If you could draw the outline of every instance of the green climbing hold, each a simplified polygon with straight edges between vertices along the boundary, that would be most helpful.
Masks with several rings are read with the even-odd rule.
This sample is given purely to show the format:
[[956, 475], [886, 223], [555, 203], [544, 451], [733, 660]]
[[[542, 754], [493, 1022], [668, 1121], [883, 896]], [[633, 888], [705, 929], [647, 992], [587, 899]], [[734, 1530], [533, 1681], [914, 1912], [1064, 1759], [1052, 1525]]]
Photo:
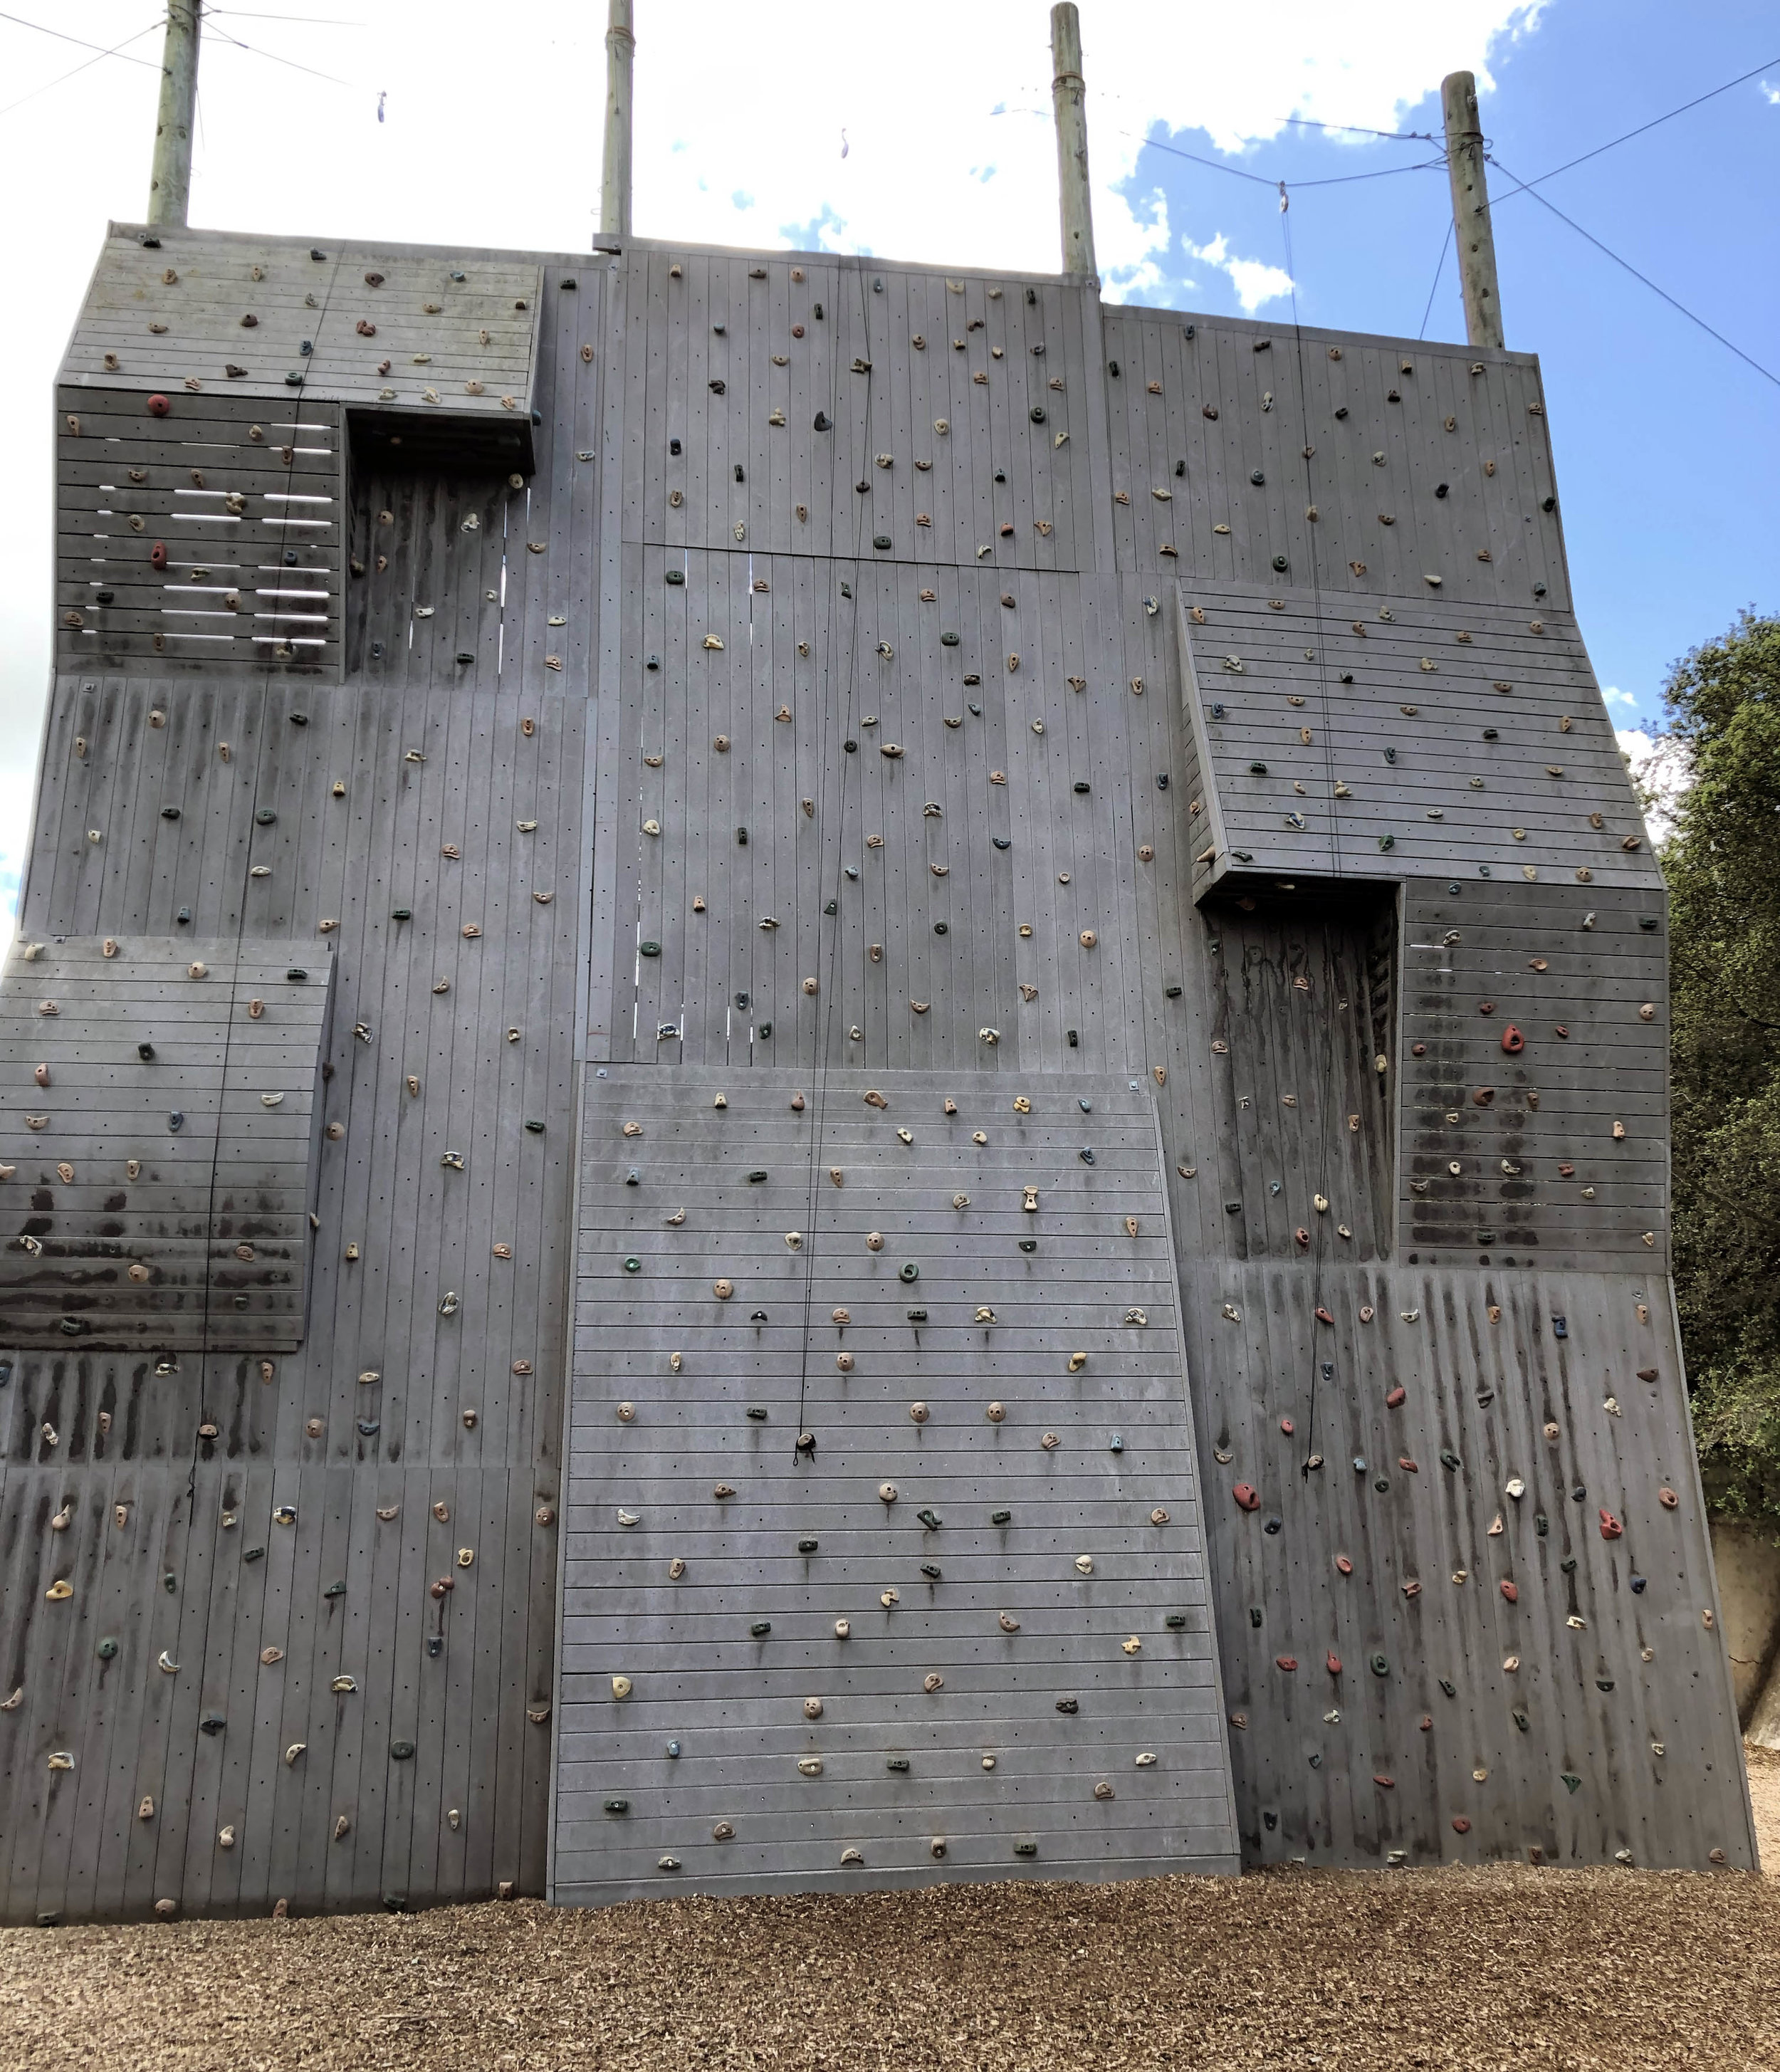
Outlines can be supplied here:
[[1530, 1732], [1530, 1720], [1525, 1711], [1518, 1708], [1512, 1710], [1511, 1716], [1519, 1730], [1524, 1733]]
[[928, 1529], [932, 1530], [939, 1528], [943, 1522], [938, 1515], [930, 1508], [923, 1508], [917, 1512], [918, 1519]]
[[1581, 1776], [1574, 1773], [1564, 1772], [1560, 1774], [1562, 1781], [1572, 1795], [1580, 1789], [1582, 1781]]
[[639, 944], [639, 955], [647, 958], [658, 957], [662, 954], [660, 944], [656, 941], [647, 940]]
[[1036, 1841], [1023, 1840], [1015, 1843], [1013, 1852], [1017, 1857], [1034, 1857], [1038, 1853]]
[[1443, 1677], [1437, 1679], [1443, 1693], [1450, 1699], [1456, 1698], [1457, 1694], [1456, 1687], [1451, 1681]]
[[924, 1577], [931, 1581], [938, 1581], [942, 1579], [942, 1572], [938, 1564], [929, 1562], [925, 1562], [920, 1564], [920, 1572]]
[[761, 1620], [751, 1622], [750, 1630], [751, 1636], [758, 1638], [769, 1635], [772, 1629], [769, 1621]]
[[911, 1283], [919, 1278], [919, 1268], [914, 1262], [906, 1262], [902, 1264], [899, 1270], [899, 1277], [904, 1283]]
[[1182, 1613], [1171, 1613], [1165, 1616], [1165, 1626], [1170, 1630], [1183, 1630], [1186, 1624], [1186, 1615]]
[[114, 1638], [107, 1636], [98, 1642], [96, 1651], [100, 1659], [108, 1661], [115, 1658], [118, 1652], [118, 1642]]
[[1369, 1665], [1373, 1674], [1381, 1678], [1389, 1675], [1389, 1665], [1387, 1657], [1382, 1653], [1375, 1653], [1369, 1657]]
[[991, 1513], [991, 1523], [998, 1526], [1005, 1526], [1011, 1523], [1012, 1514], [1010, 1511], [1003, 1510]]
[[603, 1811], [609, 1815], [621, 1815], [628, 1812], [630, 1802], [625, 1798], [615, 1797], [606, 1799], [603, 1803]]
[[906, 1758], [892, 1757], [886, 1759], [886, 1770], [892, 1774], [906, 1774], [910, 1770], [910, 1762]]
[[634, 1256], [626, 1257], [623, 1262], [623, 1270], [628, 1273], [637, 1273], [642, 1270], [642, 1263], [639, 1258]]
[[1442, 1449], [1440, 1457], [1442, 1465], [1450, 1470], [1457, 1471], [1461, 1468], [1462, 1463], [1459, 1456], [1450, 1449]]

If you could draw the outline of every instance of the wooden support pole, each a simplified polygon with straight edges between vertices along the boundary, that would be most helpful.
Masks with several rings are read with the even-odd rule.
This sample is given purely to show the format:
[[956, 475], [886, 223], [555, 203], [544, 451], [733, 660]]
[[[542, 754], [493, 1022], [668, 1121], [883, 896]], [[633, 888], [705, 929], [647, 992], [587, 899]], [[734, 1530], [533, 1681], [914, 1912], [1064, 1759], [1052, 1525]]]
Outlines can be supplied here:
[[1468, 342], [1473, 347], [1501, 348], [1504, 343], [1493, 233], [1474, 74], [1467, 71], [1446, 76], [1441, 89], [1454, 228]]
[[1051, 9], [1051, 34], [1054, 68], [1053, 97], [1059, 166], [1063, 270], [1070, 274], [1097, 275], [1091, 215], [1079, 19], [1075, 0], [1059, 0]]
[[146, 221], [150, 224], [184, 227], [187, 224], [193, 129], [201, 30], [202, 0], [168, 0], [157, 125]]
[[632, 0], [609, 0], [609, 26], [606, 37], [607, 76], [599, 232], [602, 238], [627, 239], [631, 231], [631, 110], [635, 39], [632, 29]]

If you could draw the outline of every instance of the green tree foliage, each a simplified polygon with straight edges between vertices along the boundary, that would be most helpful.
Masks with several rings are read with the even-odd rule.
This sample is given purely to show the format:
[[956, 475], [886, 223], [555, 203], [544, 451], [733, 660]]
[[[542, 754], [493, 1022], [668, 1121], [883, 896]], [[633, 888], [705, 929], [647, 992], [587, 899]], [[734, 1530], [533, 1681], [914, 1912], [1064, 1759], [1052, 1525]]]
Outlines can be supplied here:
[[1663, 859], [1671, 893], [1674, 1228], [1677, 1291], [1704, 1478], [1712, 1508], [1780, 1531], [1780, 619], [1745, 613], [1731, 631], [1683, 658], [1666, 686], [1669, 741], [1684, 760], [1689, 778]]

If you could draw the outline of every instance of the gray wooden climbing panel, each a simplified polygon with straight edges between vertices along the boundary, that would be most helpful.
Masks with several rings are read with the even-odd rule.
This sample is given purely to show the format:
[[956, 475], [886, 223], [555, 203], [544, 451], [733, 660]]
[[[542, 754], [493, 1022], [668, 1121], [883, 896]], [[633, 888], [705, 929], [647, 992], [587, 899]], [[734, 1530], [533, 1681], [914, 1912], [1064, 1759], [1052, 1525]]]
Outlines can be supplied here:
[[1153, 1089], [1100, 1076], [830, 1073], [806, 1090], [787, 1072], [592, 1067], [585, 1111], [574, 1359], [569, 1390], [553, 1897], [586, 1901], [668, 1890], [838, 1889], [1020, 1876], [1099, 1877], [1235, 1868], [1237, 1849]]
[[[1668, 1281], [1664, 895], [1574, 617], [1539, 367], [1531, 356], [1100, 305], [1093, 284], [808, 253], [457, 252], [113, 227], [57, 384], [57, 650], [19, 925], [0, 995], [0, 1913], [8, 1921], [415, 1904], [548, 1887], [563, 1896], [1312, 1860], [1748, 1864], [1753, 1847]], [[822, 1178], [849, 1161], [871, 1181], [884, 1252], [849, 1251], [865, 1190]], [[558, 1626], [565, 1417], [579, 1482]], [[706, 1537], [684, 1579], [653, 1579], [679, 1522]], [[1001, 1197], [1040, 1182], [1038, 1252]], [[946, 1163], [964, 1118], [991, 1188]], [[794, 1205], [780, 1174], [835, 1141]], [[1047, 1405], [1055, 1453], [1010, 1450]]]

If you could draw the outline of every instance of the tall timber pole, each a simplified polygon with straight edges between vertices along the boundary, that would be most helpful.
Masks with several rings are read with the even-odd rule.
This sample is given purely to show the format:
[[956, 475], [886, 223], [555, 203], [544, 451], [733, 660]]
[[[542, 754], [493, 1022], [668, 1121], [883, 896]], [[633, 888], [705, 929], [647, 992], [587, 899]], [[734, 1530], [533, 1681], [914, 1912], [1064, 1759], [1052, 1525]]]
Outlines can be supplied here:
[[1079, 18], [1074, 0], [1059, 0], [1051, 9], [1051, 43], [1054, 69], [1053, 94], [1059, 168], [1063, 270], [1071, 274], [1097, 275], [1091, 214]]
[[187, 224], [193, 129], [199, 51], [202, 0], [166, 0], [167, 13], [147, 220], [150, 224], [184, 228]]
[[631, 114], [635, 39], [632, 27], [632, 0], [610, 0], [608, 30], [606, 36], [607, 72], [599, 230], [602, 238], [628, 239], [631, 228]]
[[1468, 343], [1474, 347], [1502, 348], [1504, 343], [1493, 230], [1486, 182], [1483, 138], [1478, 124], [1475, 80], [1471, 72], [1457, 72], [1446, 76], [1442, 84], [1442, 99], [1454, 228]]

